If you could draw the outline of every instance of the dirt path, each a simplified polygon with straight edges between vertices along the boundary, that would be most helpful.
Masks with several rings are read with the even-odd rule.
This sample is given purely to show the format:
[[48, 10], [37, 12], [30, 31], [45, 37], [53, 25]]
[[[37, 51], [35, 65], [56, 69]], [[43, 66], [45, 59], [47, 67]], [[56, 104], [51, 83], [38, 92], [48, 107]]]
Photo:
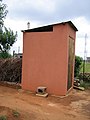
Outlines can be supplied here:
[[[90, 120], [90, 90], [84, 91], [78, 91], [74, 90], [66, 97], [62, 98], [52, 97], [50, 96], [46, 98], [38, 97], [33, 94], [29, 93], [31, 92], [21, 90], [13, 89], [8, 87], [0, 86], [0, 115], [4, 114], [8, 116], [8, 120], [43, 120]], [[17, 118], [13, 117], [12, 112], [14, 109], [20, 113], [20, 116]]]

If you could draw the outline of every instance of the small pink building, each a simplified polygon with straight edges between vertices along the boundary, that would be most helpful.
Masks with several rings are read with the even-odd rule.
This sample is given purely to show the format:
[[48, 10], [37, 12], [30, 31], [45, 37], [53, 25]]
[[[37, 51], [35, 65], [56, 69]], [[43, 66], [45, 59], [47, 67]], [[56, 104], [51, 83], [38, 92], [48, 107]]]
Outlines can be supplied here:
[[37, 87], [42, 86], [47, 87], [47, 91], [49, 94], [58, 95], [66, 95], [69, 90], [73, 88], [74, 76], [74, 66], [75, 48], [75, 43], [76, 33], [77, 29], [71, 21], [67, 21], [69, 22], [64, 22], [55, 24], [47, 25], [49, 26], [44, 26], [32, 29], [24, 30], [23, 33], [23, 53], [22, 72], [22, 89], [29, 90], [33, 92], [37, 91]]

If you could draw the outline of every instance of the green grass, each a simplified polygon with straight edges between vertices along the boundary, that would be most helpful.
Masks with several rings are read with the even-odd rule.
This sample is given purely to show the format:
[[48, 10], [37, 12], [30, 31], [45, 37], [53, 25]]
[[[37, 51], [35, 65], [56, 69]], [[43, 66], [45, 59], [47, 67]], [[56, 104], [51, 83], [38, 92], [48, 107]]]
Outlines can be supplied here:
[[[85, 73], [90, 73], [90, 63], [85, 63]], [[82, 67], [80, 72], [83, 72], [83, 67]], [[82, 64], [82, 66], [83, 66], [83, 65]]]

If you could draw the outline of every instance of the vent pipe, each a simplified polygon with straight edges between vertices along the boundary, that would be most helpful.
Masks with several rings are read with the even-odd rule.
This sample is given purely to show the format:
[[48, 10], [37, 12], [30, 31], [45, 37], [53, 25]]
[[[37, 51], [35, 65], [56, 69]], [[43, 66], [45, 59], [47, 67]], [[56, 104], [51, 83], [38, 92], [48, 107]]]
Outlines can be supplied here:
[[30, 22], [27, 23], [27, 28], [30, 29]]

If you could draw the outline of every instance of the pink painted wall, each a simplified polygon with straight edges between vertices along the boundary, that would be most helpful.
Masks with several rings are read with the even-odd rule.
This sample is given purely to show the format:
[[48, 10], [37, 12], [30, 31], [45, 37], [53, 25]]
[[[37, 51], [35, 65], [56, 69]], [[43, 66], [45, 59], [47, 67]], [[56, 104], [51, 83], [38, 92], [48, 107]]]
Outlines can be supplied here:
[[58, 95], [65, 95], [67, 92], [67, 88], [68, 70], [68, 40], [69, 36], [73, 37], [75, 41], [75, 31], [67, 24], [64, 25], [62, 24], [58, 25], [54, 25], [53, 30], [53, 32], [24, 32], [23, 35], [23, 55], [22, 74], [22, 89], [29, 90], [35, 92], [38, 86], [46, 86], [47, 88], [47, 92], [51, 94]]

